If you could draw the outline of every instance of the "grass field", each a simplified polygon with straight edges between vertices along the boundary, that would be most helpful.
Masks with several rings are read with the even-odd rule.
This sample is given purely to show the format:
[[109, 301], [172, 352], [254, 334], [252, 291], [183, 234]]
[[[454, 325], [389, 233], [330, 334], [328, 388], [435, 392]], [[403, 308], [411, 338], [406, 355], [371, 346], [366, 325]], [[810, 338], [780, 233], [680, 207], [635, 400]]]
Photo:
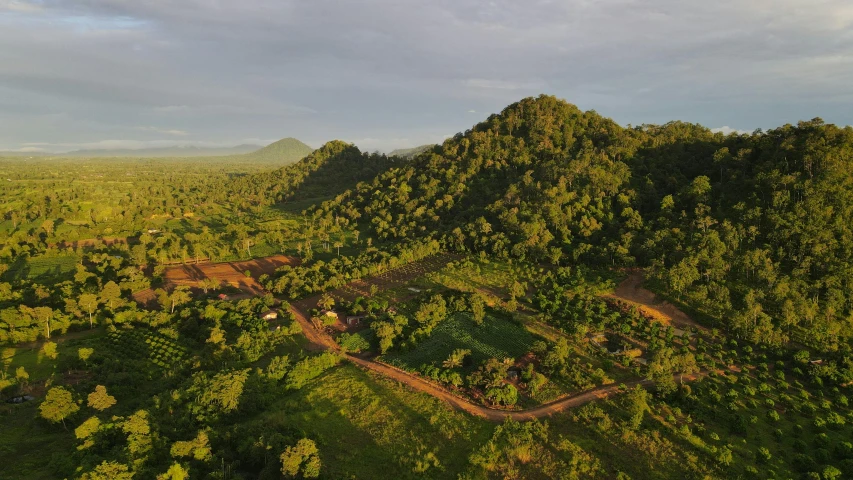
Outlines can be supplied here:
[[29, 402], [18, 405], [0, 404], [0, 466], [0, 480], [16, 480], [20, 479], [43, 480], [52, 480], [56, 478], [50, 465], [53, 456], [52, 452], [68, 452], [74, 449], [75, 439], [60, 425], [49, 425], [46, 421], [35, 420], [38, 415], [38, 402]]
[[72, 277], [76, 266], [80, 259], [77, 255], [61, 255], [59, 256], [39, 256], [17, 261], [8, 267], [10, 268], [0, 277], [3, 281], [10, 281], [31, 280], [35, 279], [46, 280], [61, 281]]
[[468, 465], [468, 453], [488, 439], [494, 427], [482, 420], [455, 411], [428, 395], [413, 392], [390, 380], [370, 374], [350, 365], [343, 365], [330, 371], [293, 395], [287, 397], [247, 423], [285, 430], [294, 429], [309, 432], [321, 451], [325, 478], [429, 478], [433, 479], [454, 478]]
[[37, 382], [49, 378], [56, 370], [57, 361], [70, 356], [77, 357], [79, 347], [93, 347], [99, 340], [101, 336], [101, 330], [92, 330], [72, 333], [53, 339], [57, 344], [58, 360], [51, 360], [43, 357], [40, 353], [42, 342], [24, 346], [11, 347], [0, 347], [0, 368], [4, 369], [8, 374], [14, 376], [14, 371], [19, 367], [23, 366], [30, 376], [30, 383]]
[[390, 363], [409, 369], [417, 369], [422, 365], [434, 364], [439, 366], [454, 349], [470, 349], [474, 366], [490, 358], [510, 358], [515, 359], [529, 352], [535, 337], [521, 326], [511, 321], [495, 317], [487, 317], [482, 326], [477, 326], [467, 314], [456, 314], [439, 324], [429, 337], [412, 350], [407, 352], [394, 352], [383, 357]]

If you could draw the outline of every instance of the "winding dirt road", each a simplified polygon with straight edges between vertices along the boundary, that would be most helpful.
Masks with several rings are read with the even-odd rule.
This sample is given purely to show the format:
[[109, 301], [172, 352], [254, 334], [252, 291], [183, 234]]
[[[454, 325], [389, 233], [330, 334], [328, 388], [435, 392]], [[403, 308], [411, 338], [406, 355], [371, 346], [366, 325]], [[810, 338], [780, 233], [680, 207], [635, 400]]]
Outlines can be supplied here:
[[[316, 350], [327, 350], [339, 353], [346, 359], [357, 365], [402, 383], [417, 391], [428, 394], [445, 402], [457, 409], [496, 423], [502, 422], [508, 417], [518, 421], [542, 418], [619, 393], [619, 385], [615, 384], [601, 387], [526, 410], [507, 411], [474, 404], [437, 385], [402, 370], [383, 364], [344, 353], [332, 338], [314, 327], [305, 313], [291, 305], [291, 310], [303, 329], [303, 333], [311, 344], [309, 348]], [[639, 384], [646, 386], [653, 384], [648, 379], [624, 383], [629, 388]], [[684, 380], [693, 380], [705, 374], [684, 375]]]

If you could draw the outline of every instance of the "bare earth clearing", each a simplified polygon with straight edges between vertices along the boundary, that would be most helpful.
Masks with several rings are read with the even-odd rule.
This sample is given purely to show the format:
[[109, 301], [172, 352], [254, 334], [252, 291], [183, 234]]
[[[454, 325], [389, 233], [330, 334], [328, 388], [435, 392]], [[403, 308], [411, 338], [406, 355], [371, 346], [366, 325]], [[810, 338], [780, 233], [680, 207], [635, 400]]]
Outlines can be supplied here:
[[643, 314], [656, 320], [666, 325], [672, 325], [676, 327], [692, 327], [702, 330], [706, 328], [693, 320], [674, 305], [665, 301], [659, 301], [654, 293], [642, 287], [644, 276], [642, 271], [633, 270], [628, 272], [628, 277], [618, 285], [614, 292], [606, 296], [638, 307]]
[[[284, 265], [298, 265], [301, 259], [283, 255], [276, 255], [247, 261], [235, 262], [221, 262], [217, 263], [205, 262], [194, 264], [186, 264], [167, 267], [164, 275], [165, 281], [163, 287], [168, 290], [180, 285], [199, 288], [201, 281], [207, 278], [217, 281], [221, 285], [228, 285], [239, 289], [250, 295], [259, 295], [265, 292], [257, 280], [262, 274], [270, 275], [278, 268]], [[133, 294], [134, 300], [144, 305], [157, 299], [152, 289], [147, 289]], [[250, 276], [245, 275], [248, 270]]]

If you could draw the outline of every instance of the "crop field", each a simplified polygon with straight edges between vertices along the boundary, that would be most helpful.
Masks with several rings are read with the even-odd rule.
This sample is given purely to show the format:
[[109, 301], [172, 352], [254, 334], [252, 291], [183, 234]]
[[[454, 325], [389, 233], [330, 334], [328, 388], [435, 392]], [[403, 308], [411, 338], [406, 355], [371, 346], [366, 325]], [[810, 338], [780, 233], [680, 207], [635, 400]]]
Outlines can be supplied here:
[[488, 316], [482, 326], [477, 326], [469, 316], [464, 314], [457, 314], [440, 323], [433, 331], [429, 337], [412, 350], [407, 352], [395, 352], [384, 357], [387, 362], [406, 369], [415, 369], [428, 364], [440, 365], [454, 349], [470, 349], [474, 366], [490, 358], [502, 359], [507, 358], [516, 359], [528, 353], [536, 338], [521, 326], [508, 320]]
[[122, 332], [112, 332], [107, 335], [108, 343], [113, 346], [120, 357], [137, 358], [146, 358], [153, 364], [162, 369], [169, 369], [180, 364], [187, 359], [188, 355], [187, 349], [169, 338], [156, 333], [139, 329]]
[[60, 281], [71, 277], [75, 271], [75, 268], [80, 259], [77, 255], [61, 255], [57, 256], [39, 256], [17, 261], [8, 267], [10, 268], [2, 275], [2, 280], [7, 281], [31, 280], [35, 279]]
[[[198, 287], [201, 280], [208, 278], [215, 280], [223, 284], [227, 284], [250, 293], [256, 294], [262, 291], [261, 285], [256, 281], [261, 274], [270, 274], [283, 265], [295, 265], [299, 263], [299, 259], [283, 255], [275, 255], [247, 261], [190, 264], [168, 267], [165, 273], [166, 285], [170, 287], [181, 285], [185, 285], [193, 287]], [[247, 270], [251, 276], [246, 276]]]

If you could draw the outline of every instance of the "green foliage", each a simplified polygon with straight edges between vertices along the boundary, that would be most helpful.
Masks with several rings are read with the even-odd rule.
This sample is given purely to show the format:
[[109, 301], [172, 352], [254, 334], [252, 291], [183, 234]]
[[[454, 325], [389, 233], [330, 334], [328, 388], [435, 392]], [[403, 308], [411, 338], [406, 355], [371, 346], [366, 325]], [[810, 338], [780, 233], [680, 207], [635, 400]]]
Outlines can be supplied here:
[[41, 417], [52, 423], [64, 422], [65, 419], [77, 412], [79, 408], [74, 400], [71, 392], [63, 387], [53, 387], [48, 390], [44, 400], [39, 407]]
[[467, 314], [456, 314], [438, 324], [429, 336], [412, 349], [407, 351], [393, 352], [385, 355], [386, 360], [393, 364], [412, 369], [418, 369], [422, 365], [439, 365], [458, 349], [469, 350], [473, 364], [478, 364], [489, 358], [516, 358], [528, 352], [535, 338], [521, 326], [511, 321], [498, 317], [488, 317], [479, 327]]
[[344, 351], [356, 353], [370, 350], [375, 336], [373, 330], [364, 330], [351, 334], [345, 332], [336, 339], [338, 343]]
[[320, 474], [321, 464], [318, 450], [314, 441], [309, 439], [301, 439], [293, 446], [288, 447], [281, 455], [280, 458], [282, 465], [281, 471], [284, 476], [290, 478], [317, 478]]
[[117, 400], [113, 396], [108, 394], [106, 388], [102, 385], [97, 385], [94, 391], [88, 395], [87, 402], [88, 406], [99, 411], [103, 411], [115, 405]]
[[233, 412], [238, 408], [250, 370], [245, 368], [244, 370], [223, 371], [212, 375], [202, 372], [193, 375], [192, 383], [187, 390], [187, 395], [191, 400], [189, 406], [190, 412], [200, 421], [213, 420]]
[[330, 368], [336, 366], [340, 361], [340, 357], [332, 353], [327, 352], [316, 356], [308, 357], [296, 363], [287, 376], [286, 381], [286, 386], [291, 389], [299, 389], [311, 380], [317, 377]]
[[143, 328], [136, 328], [131, 330], [110, 332], [107, 336], [108, 341], [116, 355], [120, 358], [146, 359], [153, 365], [162, 369], [171, 369], [180, 368], [188, 356], [187, 349], [170, 338]]

